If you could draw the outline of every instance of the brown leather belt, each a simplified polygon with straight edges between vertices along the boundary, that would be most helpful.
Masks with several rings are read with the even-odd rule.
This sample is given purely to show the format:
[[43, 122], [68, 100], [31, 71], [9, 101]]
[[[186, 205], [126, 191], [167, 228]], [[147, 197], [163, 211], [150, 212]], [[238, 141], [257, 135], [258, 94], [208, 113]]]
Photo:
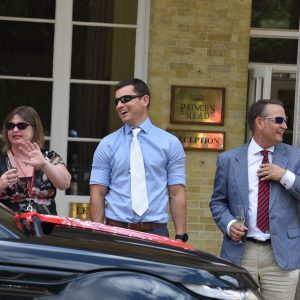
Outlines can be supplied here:
[[106, 225], [108, 225], [120, 227], [134, 230], [141, 231], [146, 231], [155, 229], [167, 225], [166, 223], [145, 222], [143, 223], [129, 223], [118, 221], [111, 219], [106, 218]]
[[249, 241], [260, 244], [267, 244], [271, 243], [271, 239], [268, 239], [264, 241], [262, 240], [258, 240], [252, 237], [246, 237], [246, 240]]

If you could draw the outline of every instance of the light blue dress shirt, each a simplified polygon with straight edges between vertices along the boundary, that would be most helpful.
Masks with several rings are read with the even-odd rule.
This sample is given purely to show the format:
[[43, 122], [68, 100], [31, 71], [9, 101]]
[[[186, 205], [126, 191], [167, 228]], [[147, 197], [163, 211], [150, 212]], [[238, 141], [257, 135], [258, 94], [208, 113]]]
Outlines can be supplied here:
[[130, 183], [130, 149], [132, 138], [132, 127], [126, 124], [118, 130], [102, 139], [97, 148], [94, 154], [90, 180], [90, 184], [102, 185], [108, 187], [108, 192], [106, 198], [105, 217], [120, 221], [136, 223], [141, 222], [151, 222], [166, 223], [169, 219], [167, 208], [169, 199], [168, 192], [168, 186], [179, 184], [185, 185], [185, 160], [186, 156], [181, 143], [177, 137], [153, 125], [148, 117], [139, 127], [142, 129], [138, 136], [143, 155], [144, 161], [149, 205], [149, 209], [141, 217], [134, 213], [131, 207]]

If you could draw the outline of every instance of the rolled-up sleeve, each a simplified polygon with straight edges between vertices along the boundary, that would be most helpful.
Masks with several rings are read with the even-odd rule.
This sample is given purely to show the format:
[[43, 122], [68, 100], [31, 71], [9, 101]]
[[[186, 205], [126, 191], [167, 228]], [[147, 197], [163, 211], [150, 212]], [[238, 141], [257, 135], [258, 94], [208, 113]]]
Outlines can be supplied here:
[[186, 155], [184, 151], [183, 147], [178, 138], [174, 136], [170, 144], [170, 151], [169, 149], [170, 157], [169, 162], [167, 166], [168, 174], [168, 185], [172, 185], [179, 184], [186, 185]]
[[96, 184], [100, 185], [109, 186], [110, 180], [111, 167], [110, 165], [109, 150], [105, 140], [102, 140], [99, 144], [94, 154], [93, 159], [91, 172], [90, 181], [90, 185]]

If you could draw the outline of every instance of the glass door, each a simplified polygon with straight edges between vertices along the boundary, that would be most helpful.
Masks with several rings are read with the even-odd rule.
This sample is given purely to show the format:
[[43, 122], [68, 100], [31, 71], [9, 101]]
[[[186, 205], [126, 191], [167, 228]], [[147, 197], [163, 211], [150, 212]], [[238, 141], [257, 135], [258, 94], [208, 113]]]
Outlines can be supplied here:
[[[288, 129], [284, 136], [284, 142], [291, 145], [293, 144], [293, 129], [294, 125], [295, 103], [296, 75], [296, 66], [283, 66], [261, 65], [252, 65], [249, 69], [249, 79], [248, 102], [248, 106], [252, 105], [256, 101], [260, 99], [277, 99], [283, 102], [288, 119]], [[247, 140], [250, 136], [250, 133], [248, 129], [247, 136]]]
[[[297, 72], [299, 75], [299, 66], [297, 71], [297, 62], [299, 64], [299, 30], [300, 4], [299, 0], [276, 0], [270, 1], [252, 0], [249, 60], [249, 82], [248, 103], [249, 105], [261, 98], [272, 98], [281, 100], [285, 106], [286, 113], [289, 118], [288, 126], [288, 130], [285, 135], [284, 142], [296, 145], [299, 138], [299, 126], [297, 121], [300, 115], [299, 106], [299, 87], [296, 87]], [[249, 129], [246, 137], [250, 136]]]

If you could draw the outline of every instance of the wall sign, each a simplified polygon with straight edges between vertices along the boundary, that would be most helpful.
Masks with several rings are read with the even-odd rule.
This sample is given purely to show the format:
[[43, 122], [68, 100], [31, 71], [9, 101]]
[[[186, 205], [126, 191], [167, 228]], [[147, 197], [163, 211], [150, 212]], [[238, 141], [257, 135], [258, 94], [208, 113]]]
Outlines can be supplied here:
[[72, 202], [74, 203], [70, 203], [70, 217], [79, 219], [86, 220], [90, 219], [90, 214], [89, 203], [80, 203]]
[[225, 88], [203, 87], [181, 86], [171, 86], [171, 104], [170, 123], [176, 123], [218, 125], [224, 125], [224, 110]]
[[224, 151], [225, 147], [224, 145], [225, 141], [225, 132], [213, 132], [203, 131], [179, 130], [167, 129], [167, 131], [177, 136], [180, 141], [185, 149], [190, 150], [205, 150], [220, 151]]

